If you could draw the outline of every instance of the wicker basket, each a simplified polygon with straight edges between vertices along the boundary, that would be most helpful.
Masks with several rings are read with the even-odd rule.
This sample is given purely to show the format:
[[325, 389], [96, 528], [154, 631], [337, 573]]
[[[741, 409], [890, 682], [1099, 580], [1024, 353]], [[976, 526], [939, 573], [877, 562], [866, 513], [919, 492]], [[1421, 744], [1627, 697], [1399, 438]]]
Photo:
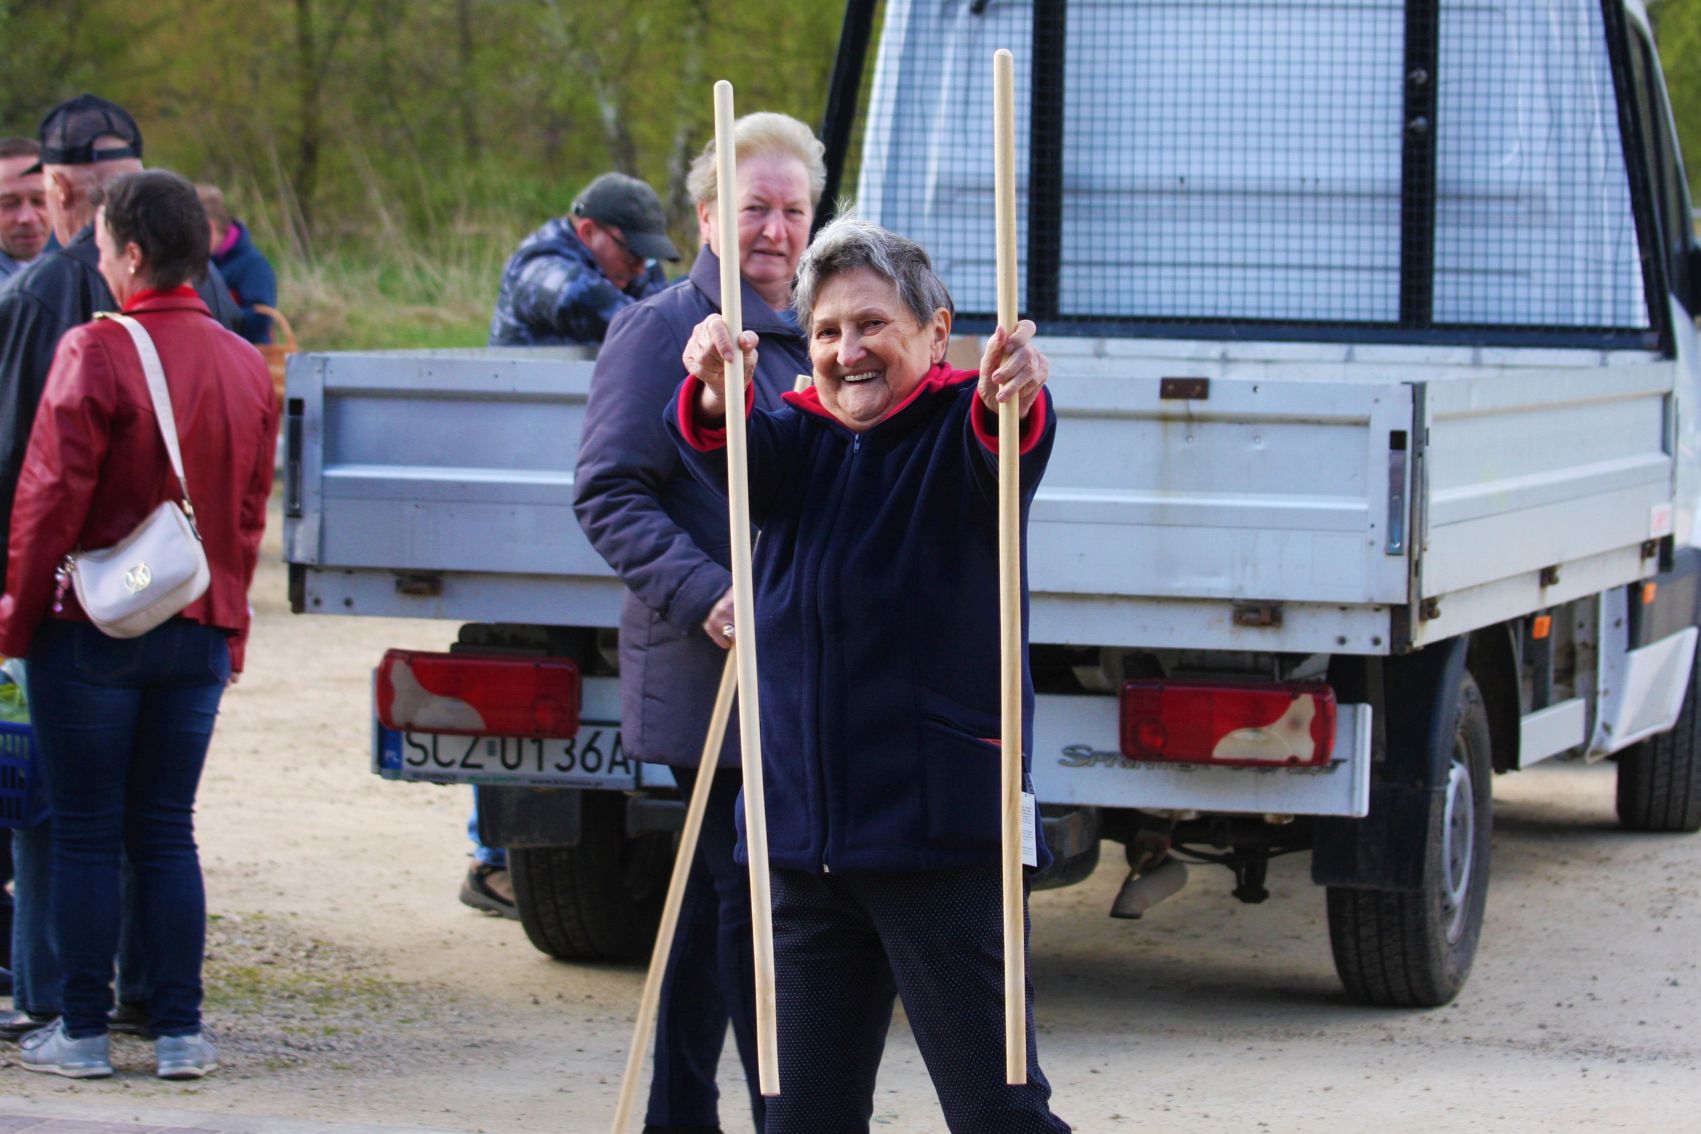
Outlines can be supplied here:
[[283, 404], [287, 358], [299, 349], [291, 326], [281, 312], [268, 305], [256, 304], [254, 309], [272, 320], [273, 342], [256, 345], [268, 364], [279, 406]]

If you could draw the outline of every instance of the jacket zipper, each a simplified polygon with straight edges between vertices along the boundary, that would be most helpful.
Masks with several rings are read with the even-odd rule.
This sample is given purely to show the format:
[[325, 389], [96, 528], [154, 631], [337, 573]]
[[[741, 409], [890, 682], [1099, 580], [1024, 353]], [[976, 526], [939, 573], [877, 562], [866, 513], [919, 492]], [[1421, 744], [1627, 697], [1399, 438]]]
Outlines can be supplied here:
[[[818, 745], [817, 752], [818, 779], [822, 786], [821, 816], [822, 838], [821, 867], [824, 874], [831, 874], [828, 848], [830, 841], [827, 800], [827, 766]], [[823, 566], [828, 560], [830, 548], [824, 548], [817, 561], [815, 570], [818, 632], [823, 659], [828, 639], [825, 613], [826, 607], [823, 582], [824, 573]], [[834, 502], [834, 518], [839, 513], [850, 476], [849, 467], [840, 481], [838, 494]], [[825, 722], [825, 682], [820, 682], [817, 693], [817, 719]], [[858, 433], [852, 435], [851, 456], [853, 460], [860, 454], [862, 435]]]

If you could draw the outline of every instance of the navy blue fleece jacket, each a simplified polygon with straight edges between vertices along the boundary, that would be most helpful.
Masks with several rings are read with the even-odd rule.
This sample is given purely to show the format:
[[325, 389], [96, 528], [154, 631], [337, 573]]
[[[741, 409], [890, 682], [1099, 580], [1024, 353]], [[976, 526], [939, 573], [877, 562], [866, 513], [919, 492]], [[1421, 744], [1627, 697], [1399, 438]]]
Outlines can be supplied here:
[[258, 344], [271, 342], [271, 318], [255, 310], [256, 305], [261, 304], [275, 308], [277, 304], [277, 286], [275, 274], [268, 260], [253, 243], [247, 230], [240, 222], [232, 221], [232, 230], [238, 235], [230, 247], [222, 252], [216, 252], [210, 257], [223, 276], [232, 298], [241, 308], [242, 316], [237, 332], [247, 341]]
[[[823, 410], [815, 390], [785, 395], [785, 408], [753, 411], [748, 420], [751, 515], [760, 532], [754, 556], [760, 706], [770, 863], [788, 869], [912, 871], [997, 862], [1000, 845], [999, 673], [997, 475], [993, 417], [978, 401], [975, 374], [937, 366], [888, 418], [858, 435]], [[704, 428], [694, 414], [700, 383], [687, 379], [665, 417], [692, 473], [725, 493], [724, 430]], [[1052, 446], [1056, 426], [1046, 392], [1023, 423], [1022, 527]], [[1032, 679], [1024, 672], [1024, 770], [1032, 748]], [[1050, 860], [1039, 838], [1041, 867]], [[1027, 603], [1024, 555], [1024, 646]]]

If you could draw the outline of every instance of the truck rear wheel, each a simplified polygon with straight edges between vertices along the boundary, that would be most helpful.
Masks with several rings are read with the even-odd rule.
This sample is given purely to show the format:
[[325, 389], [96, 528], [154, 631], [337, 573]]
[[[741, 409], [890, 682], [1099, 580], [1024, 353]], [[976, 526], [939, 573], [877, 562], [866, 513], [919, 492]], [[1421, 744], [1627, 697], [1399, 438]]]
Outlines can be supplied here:
[[1701, 829], [1701, 722], [1696, 705], [1701, 693], [1701, 656], [1691, 667], [1689, 687], [1676, 724], [1670, 731], [1651, 737], [1618, 754], [1616, 804], [1621, 826], [1633, 831], [1693, 833]]
[[1379, 1006], [1436, 1007], [1450, 1002], [1463, 987], [1471, 969], [1481, 931], [1488, 882], [1492, 816], [1492, 760], [1488, 714], [1477, 684], [1467, 671], [1458, 690], [1460, 713], [1445, 780], [1442, 805], [1433, 812], [1424, 847], [1424, 882], [1420, 891], [1407, 892], [1330, 887], [1327, 894], [1328, 921], [1336, 968], [1351, 998]]
[[582, 797], [581, 840], [577, 846], [513, 848], [507, 854], [521, 923], [531, 943], [540, 951], [563, 961], [630, 961], [647, 959], [651, 951], [672, 866], [674, 839], [666, 833], [627, 837], [625, 830], [625, 796], [609, 792], [585, 792]]

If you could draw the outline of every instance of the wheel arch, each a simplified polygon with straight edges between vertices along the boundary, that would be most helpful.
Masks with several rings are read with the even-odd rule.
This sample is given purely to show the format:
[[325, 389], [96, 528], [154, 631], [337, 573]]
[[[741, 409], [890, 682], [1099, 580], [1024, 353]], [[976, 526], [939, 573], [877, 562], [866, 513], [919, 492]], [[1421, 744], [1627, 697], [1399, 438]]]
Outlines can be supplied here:
[[1523, 689], [1519, 648], [1519, 629], [1515, 623], [1505, 623], [1473, 632], [1468, 647], [1466, 664], [1476, 681], [1484, 700], [1488, 716], [1493, 766], [1496, 773], [1518, 769], [1521, 718], [1523, 713]]
[[1439, 807], [1459, 718], [1457, 698], [1453, 695], [1465, 673], [1469, 640], [1459, 636], [1407, 654], [1371, 660], [1366, 685], [1376, 725], [1369, 814], [1359, 819], [1324, 817], [1317, 821], [1312, 863], [1313, 881], [1323, 885], [1382, 890], [1417, 891], [1424, 885], [1422, 857], [1404, 853], [1405, 849], [1424, 842], [1432, 811]]
[[[1487, 699], [1467, 665], [1472, 652], [1462, 639], [1451, 650], [1413, 666], [1395, 666], [1385, 688], [1388, 723], [1386, 763], [1394, 777], [1373, 790], [1369, 830], [1384, 832], [1382, 873], [1329, 885], [1326, 899], [1331, 947], [1342, 983], [1354, 1001], [1387, 1006], [1434, 1007], [1450, 1002], [1467, 982], [1481, 937], [1489, 883], [1492, 822], [1493, 735]], [[1441, 753], [1440, 776], [1431, 769], [1431, 757]], [[1416, 786], [1419, 780], [1432, 780], [1434, 788]]]

